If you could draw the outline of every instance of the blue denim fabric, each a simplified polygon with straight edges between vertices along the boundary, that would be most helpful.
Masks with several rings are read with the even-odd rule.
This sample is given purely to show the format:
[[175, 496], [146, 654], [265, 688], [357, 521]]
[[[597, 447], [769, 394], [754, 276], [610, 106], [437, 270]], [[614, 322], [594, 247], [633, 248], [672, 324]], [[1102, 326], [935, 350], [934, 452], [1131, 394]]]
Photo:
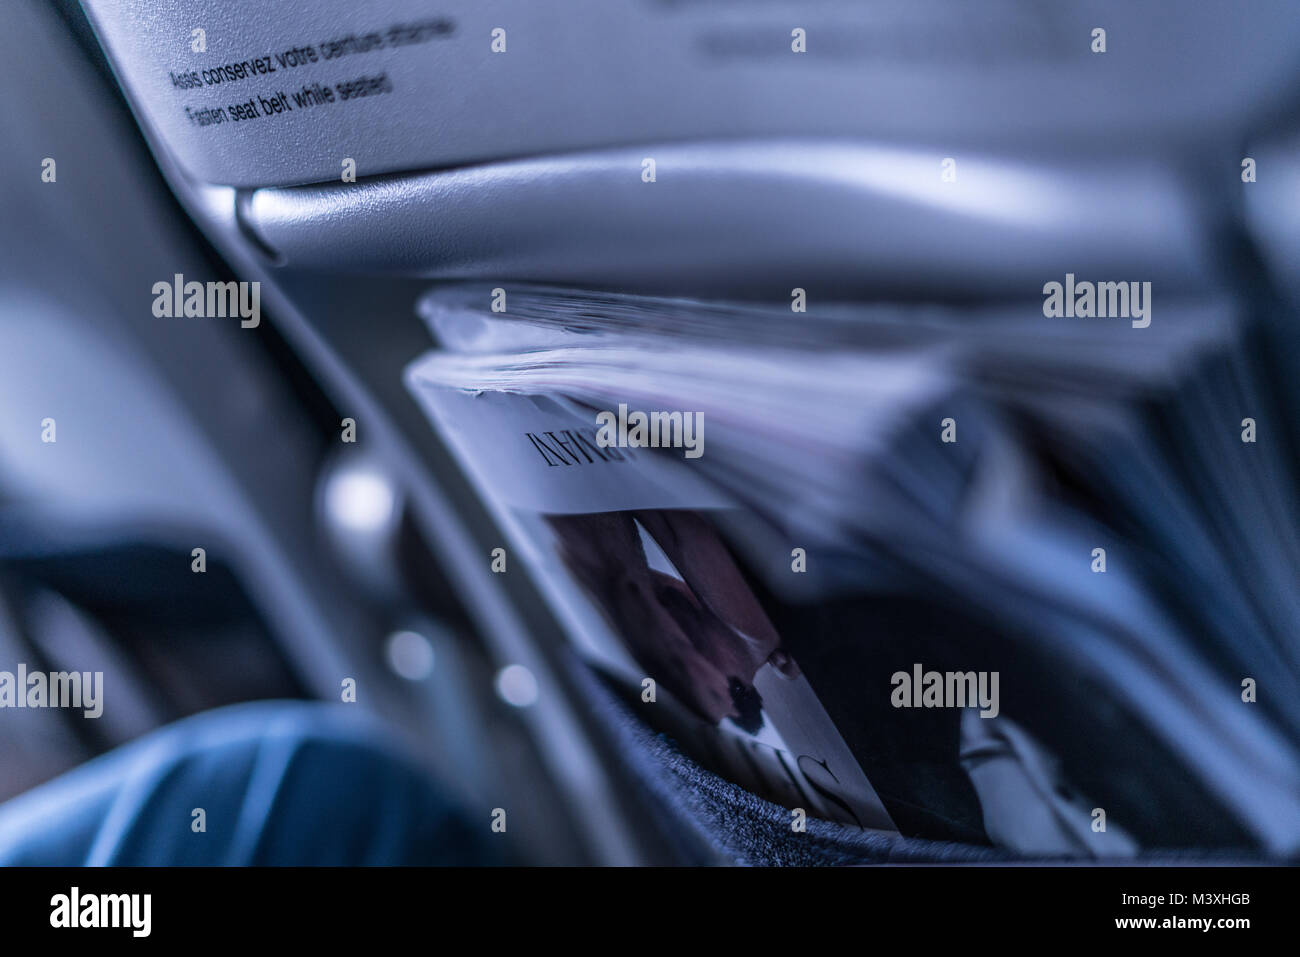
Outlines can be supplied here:
[[[347, 705], [280, 701], [241, 704], [190, 717], [146, 735], [0, 805], [0, 865], [396, 865], [485, 863], [483, 842], [422, 771], [394, 745], [382, 725]], [[206, 832], [192, 830], [195, 808], [206, 811]]]

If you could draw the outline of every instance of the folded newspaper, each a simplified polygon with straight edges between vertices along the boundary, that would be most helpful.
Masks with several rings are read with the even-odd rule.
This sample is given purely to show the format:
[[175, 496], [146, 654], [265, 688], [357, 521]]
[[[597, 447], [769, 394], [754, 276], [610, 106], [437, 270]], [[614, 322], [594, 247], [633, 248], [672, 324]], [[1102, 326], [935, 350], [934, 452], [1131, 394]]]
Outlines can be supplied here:
[[420, 305], [439, 347], [408, 368], [408, 386], [508, 530], [589, 659], [638, 695], [648, 718], [717, 770], [787, 808], [865, 828], [1002, 844], [1023, 852], [1104, 857], [1179, 846], [1300, 852], [1300, 488], [1280, 424], [1281, 388], [1261, 361], [1256, 321], [1228, 304], [1166, 302], [1144, 323], [1051, 314], [1041, 301], [972, 307], [857, 303], [793, 313], [789, 304], [720, 303], [534, 287], [439, 286]]

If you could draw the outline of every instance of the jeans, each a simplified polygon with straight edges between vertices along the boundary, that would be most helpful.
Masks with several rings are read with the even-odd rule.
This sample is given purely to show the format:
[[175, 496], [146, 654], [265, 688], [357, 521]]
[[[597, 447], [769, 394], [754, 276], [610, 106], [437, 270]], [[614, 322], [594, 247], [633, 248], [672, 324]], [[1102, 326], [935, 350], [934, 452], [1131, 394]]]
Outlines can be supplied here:
[[488, 823], [475, 830], [422, 770], [397, 747], [378, 722], [349, 705], [278, 701], [234, 705], [183, 719], [105, 754], [0, 805], [0, 865], [400, 865], [489, 863], [484, 844]]

